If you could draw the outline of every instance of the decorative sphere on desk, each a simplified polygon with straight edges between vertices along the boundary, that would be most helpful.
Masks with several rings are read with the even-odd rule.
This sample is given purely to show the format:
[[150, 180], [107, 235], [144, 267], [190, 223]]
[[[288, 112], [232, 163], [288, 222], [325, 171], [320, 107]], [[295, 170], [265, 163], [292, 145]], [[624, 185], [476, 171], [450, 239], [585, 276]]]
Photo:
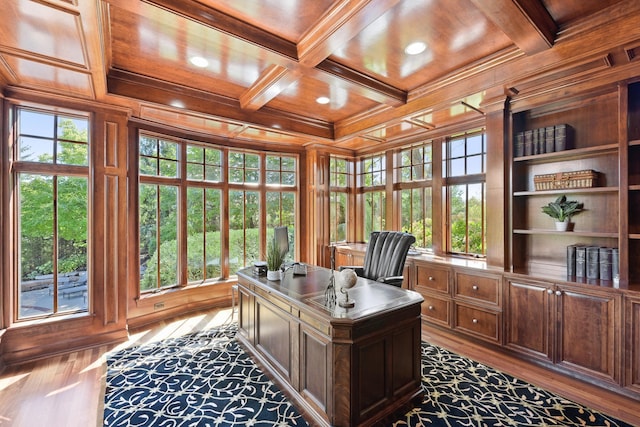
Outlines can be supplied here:
[[354, 270], [350, 269], [345, 269], [341, 271], [341, 278], [342, 286], [340, 287], [347, 289], [352, 288], [357, 282], [357, 276]]

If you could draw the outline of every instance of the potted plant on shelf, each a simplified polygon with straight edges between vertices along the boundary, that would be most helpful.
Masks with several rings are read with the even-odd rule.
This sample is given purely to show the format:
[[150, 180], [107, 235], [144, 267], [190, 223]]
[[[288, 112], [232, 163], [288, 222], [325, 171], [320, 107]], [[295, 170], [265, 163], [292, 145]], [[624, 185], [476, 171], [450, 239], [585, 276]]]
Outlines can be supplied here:
[[280, 268], [284, 260], [281, 252], [279, 248], [275, 243], [276, 242], [272, 240], [268, 243], [266, 260], [267, 262], [267, 280], [280, 280]]
[[565, 195], [561, 195], [554, 201], [542, 207], [542, 211], [556, 221], [556, 230], [561, 231], [567, 231], [569, 228], [569, 224], [571, 217], [583, 211], [583, 204], [577, 201], [569, 201]]

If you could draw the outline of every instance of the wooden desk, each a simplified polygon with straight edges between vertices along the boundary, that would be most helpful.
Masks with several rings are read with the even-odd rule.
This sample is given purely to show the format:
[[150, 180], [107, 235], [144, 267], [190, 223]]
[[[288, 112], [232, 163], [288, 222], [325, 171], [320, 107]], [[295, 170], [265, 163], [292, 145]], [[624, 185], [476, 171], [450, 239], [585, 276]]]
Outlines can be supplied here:
[[[264, 277], [253, 276], [251, 267], [238, 271], [239, 289], [239, 329], [238, 339], [299, 406], [314, 418], [308, 421], [321, 425], [347, 426], [368, 425], [385, 417], [421, 394], [421, 328], [420, 307], [423, 300], [419, 293], [361, 278], [349, 292], [350, 299], [355, 300], [355, 307], [347, 309], [335, 305], [325, 306], [325, 290], [330, 278], [330, 270], [318, 267], [308, 266], [308, 276], [293, 276], [289, 270], [281, 281], [269, 281]], [[338, 293], [338, 300], [345, 298]]]

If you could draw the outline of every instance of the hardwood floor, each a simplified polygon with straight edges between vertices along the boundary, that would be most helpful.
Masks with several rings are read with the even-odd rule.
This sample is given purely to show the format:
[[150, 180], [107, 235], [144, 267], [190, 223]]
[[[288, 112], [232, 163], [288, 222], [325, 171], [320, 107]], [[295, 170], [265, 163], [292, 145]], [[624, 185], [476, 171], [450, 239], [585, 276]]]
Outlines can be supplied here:
[[[105, 356], [108, 351], [149, 343], [186, 334], [232, 321], [232, 309], [217, 309], [172, 319], [130, 331], [129, 341], [120, 344], [76, 351], [42, 360], [8, 368], [0, 375], [0, 426], [32, 427], [78, 427], [97, 426], [102, 424], [103, 383], [105, 371]], [[619, 418], [631, 424], [640, 426], [640, 401], [629, 399], [567, 378], [486, 348], [440, 334], [437, 330], [423, 327], [423, 339], [474, 359], [590, 407]]]

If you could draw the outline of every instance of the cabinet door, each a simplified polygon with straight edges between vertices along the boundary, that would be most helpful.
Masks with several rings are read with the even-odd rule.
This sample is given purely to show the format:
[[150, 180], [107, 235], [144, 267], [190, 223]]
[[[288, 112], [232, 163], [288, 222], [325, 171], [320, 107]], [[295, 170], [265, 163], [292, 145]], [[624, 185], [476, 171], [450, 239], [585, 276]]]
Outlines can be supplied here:
[[627, 378], [625, 382], [627, 387], [630, 388], [636, 392], [640, 393], [640, 298], [629, 298], [627, 302], [626, 315], [627, 334], [626, 341]]
[[509, 280], [507, 285], [506, 318], [506, 346], [516, 351], [551, 362], [553, 353], [552, 342], [552, 336], [553, 314], [550, 308], [550, 303], [553, 299], [553, 285], [542, 282], [518, 281]]
[[559, 285], [556, 290], [558, 315], [558, 349], [556, 362], [563, 367], [607, 381], [620, 383], [620, 357], [619, 344], [620, 322], [618, 318], [621, 306], [621, 296], [610, 292], [604, 292], [580, 290]]

